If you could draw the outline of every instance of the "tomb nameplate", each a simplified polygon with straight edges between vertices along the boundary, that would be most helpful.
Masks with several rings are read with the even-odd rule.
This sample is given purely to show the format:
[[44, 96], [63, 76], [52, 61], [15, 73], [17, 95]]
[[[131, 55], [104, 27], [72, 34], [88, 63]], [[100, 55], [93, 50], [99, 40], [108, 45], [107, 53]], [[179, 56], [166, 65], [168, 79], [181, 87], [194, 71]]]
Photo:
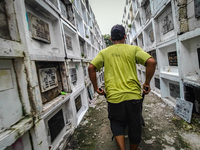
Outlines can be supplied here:
[[172, 66], [178, 66], [177, 56], [177, 52], [175, 51], [173, 52], [169, 52], [168, 55], [169, 65]]
[[200, 48], [198, 48], [197, 51], [198, 57], [199, 67], [200, 69]]
[[200, 17], [200, 0], [194, 0], [194, 5], [195, 13], [195, 17], [198, 18]]
[[180, 89], [179, 85], [174, 84], [170, 83], [169, 82], [170, 96], [171, 96], [176, 99], [176, 98], [180, 98]]
[[162, 23], [162, 30], [163, 34], [165, 34], [170, 31], [174, 29], [173, 21], [172, 14], [173, 13], [171, 13], [167, 15], [163, 18]]
[[80, 40], [79, 40], [81, 52], [82, 53], [84, 54], [84, 42]]
[[57, 78], [56, 69], [55, 67], [51, 68], [48, 68], [38, 69], [40, 82], [41, 90], [43, 92], [47, 91], [58, 86], [58, 82]]
[[7, 90], [15, 88], [14, 87], [12, 77], [11, 70], [9, 69], [4, 69], [0, 70], [0, 91], [4, 91]]
[[75, 103], [77, 112], [79, 111], [82, 106], [81, 97], [81, 95], [80, 95], [75, 99]]
[[154, 42], [154, 37], [153, 30], [150, 30], [149, 33], [149, 37], [151, 42]]
[[29, 14], [29, 21], [32, 34], [32, 38], [48, 43], [51, 43], [50, 38], [50, 34], [49, 27], [48, 23], [45, 22], [37, 17], [30, 13]]
[[72, 41], [71, 37], [65, 34], [66, 41], [67, 49], [69, 50], [73, 50], [72, 45]]
[[175, 114], [179, 116], [183, 119], [189, 123], [191, 122], [192, 111], [193, 107], [193, 103], [190, 102], [179, 98], [177, 98], [176, 101]]
[[70, 68], [71, 81], [73, 83], [77, 81], [77, 79], [76, 68], [72, 68], [71, 70]]
[[160, 89], [160, 80], [157, 78], [155, 78], [155, 87], [159, 89]]
[[48, 125], [50, 132], [51, 138], [51, 142], [54, 141], [54, 140], [61, 131], [63, 129], [64, 125], [64, 122], [63, 111], [62, 109], [56, 113], [49, 121], [48, 119]]

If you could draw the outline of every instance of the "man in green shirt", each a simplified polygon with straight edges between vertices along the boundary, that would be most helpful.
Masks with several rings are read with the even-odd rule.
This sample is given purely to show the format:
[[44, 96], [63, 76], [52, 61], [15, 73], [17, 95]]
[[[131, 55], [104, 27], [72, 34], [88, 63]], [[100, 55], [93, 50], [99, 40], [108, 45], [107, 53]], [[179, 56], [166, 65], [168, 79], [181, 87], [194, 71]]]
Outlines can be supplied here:
[[[135, 150], [140, 149], [138, 146], [141, 140], [141, 107], [142, 103], [141, 88], [139, 81], [137, 77], [137, 71], [136, 64], [141, 64], [146, 66], [146, 79], [143, 85], [143, 94], [148, 94], [150, 91], [150, 81], [153, 75], [155, 70], [156, 62], [150, 55], [143, 51], [140, 47], [124, 44], [126, 37], [125, 30], [123, 26], [119, 25], [115, 25], [111, 30], [111, 40], [113, 43], [113, 45], [102, 50], [99, 53], [92, 61], [88, 68], [89, 75], [95, 91], [101, 95], [105, 94], [103, 89], [99, 88], [97, 85], [96, 70], [100, 70], [100, 68], [104, 67], [104, 75], [105, 89], [107, 97], [108, 105], [108, 118], [110, 119], [111, 129], [120, 150], [125, 150], [125, 145], [124, 138], [126, 125], [129, 127], [129, 133], [128, 133], [130, 144], [130, 149]], [[147, 86], [148, 88], [147, 92], [144, 90]]]

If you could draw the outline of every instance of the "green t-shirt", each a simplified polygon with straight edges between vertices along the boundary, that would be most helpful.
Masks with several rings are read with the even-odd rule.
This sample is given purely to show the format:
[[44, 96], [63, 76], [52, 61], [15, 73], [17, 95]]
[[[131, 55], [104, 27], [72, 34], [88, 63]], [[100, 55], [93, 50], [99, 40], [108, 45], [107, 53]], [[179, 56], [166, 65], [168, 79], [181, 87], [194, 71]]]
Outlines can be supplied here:
[[104, 76], [105, 88], [107, 97], [107, 101], [113, 103], [119, 103], [126, 100], [138, 99], [142, 99], [141, 92], [141, 88], [137, 75], [136, 63], [139, 64], [145, 65], [146, 60], [151, 57], [151, 56], [144, 51], [139, 47], [125, 44], [115, 44], [103, 50], [101, 50], [91, 63], [92, 64], [98, 69], [96, 70], [100, 70], [100, 68], [104, 67]]

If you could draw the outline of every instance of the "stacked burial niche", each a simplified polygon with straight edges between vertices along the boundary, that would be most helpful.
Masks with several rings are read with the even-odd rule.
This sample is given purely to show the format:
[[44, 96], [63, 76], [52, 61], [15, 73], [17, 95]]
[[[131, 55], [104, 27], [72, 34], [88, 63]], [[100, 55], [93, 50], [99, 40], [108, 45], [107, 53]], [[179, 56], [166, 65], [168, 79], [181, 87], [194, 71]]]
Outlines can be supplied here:
[[54, 99], [59, 96], [62, 91], [66, 92], [70, 92], [68, 80], [68, 76], [67, 76], [64, 62], [52, 62], [42, 61], [38, 61], [34, 63], [36, 64], [36, 65], [39, 82], [40, 87], [41, 91], [42, 103], [44, 104]]
[[61, 12], [62, 15], [74, 25], [75, 25], [74, 13], [73, 10], [72, 3], [68, 0], [60, 0]]

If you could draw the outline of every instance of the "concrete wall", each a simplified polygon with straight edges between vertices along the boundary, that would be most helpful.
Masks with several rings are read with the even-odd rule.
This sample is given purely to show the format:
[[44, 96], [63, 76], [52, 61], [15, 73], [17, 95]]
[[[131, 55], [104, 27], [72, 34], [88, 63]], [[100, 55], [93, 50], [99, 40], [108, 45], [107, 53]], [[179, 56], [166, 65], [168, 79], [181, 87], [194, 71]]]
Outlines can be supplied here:
[[[192, 91], [187, 91], [187, 89], [185, 86], [189, 87], [193, 89], [193, 93], [189, 93], [194, 95], [195, 91], [195, 88], [199, 90], [200, 85], [199, 70], [199, 59], [200, 55], [199, 42], [200, 33], [199, 24], [199, 14], [200, 10], [195, 0], [177, 0], [179, 1], [171, 0], [149, 0], [149, 4], [151, 9], [151, 16], [149, 20], [145, 18], [146, 13], [144, 4], [146, 3], [146, 0], [133, 0], [130, 5], [128, 2], [125, 6], [125, 10], [123, 15], [122, 24], [126, 29], [128, 35], [130, 35], [126, 42], [126, 43], [140, 46], [145, 51], [149, 53], [154, 57], [156, 57], [157, 64], [157, 68], [153, 78], [152, 77], [151, 85], [152, 91], [163, 99], [167, 103], [174, 107], [176, 102], [176, 97], [179, 97], [183, 99], [188, 96], [185, 94]], [[142, 84], [145, 80], [145, 68], [138, 64], [138, 78]], [[128, 16], [130, 12], [131, 8], [133, 8], [133, 15], [135, 19], [131, 23], [131, 28], [129, 28], [127, 23], [130, 22], [130, 18]], [[198, 107], [200, 102], [196, 99], [195, 104], [193, 99], [194, 107]], [[137, 31], [133, 34], [133, 30]], [[150, 40], [153, 36], [154, 40]], [[155, 51], [152, 55], [151, 51]], [[142, 44], [142, 39], [144, 44]]]
[[[0, 4], [2, 10], [1, 15], [0, 34], [0, 114], [0, 150], [27, 150], [31, 149], [38, 150], [60, 150], [65, 148], [69, 138], [81, 121], [88, 109], [90, 100], [94, 99], [94, 91], [88, 76], [87, 68], [90, 62], [105, 45], [102, 35], [91, 8], [88, 3], [86, 7], [86, 1], [78, 0], [70, 1], [72, 0], [27, 0], [11, 1], [3, 0]], [[98, 73], [98, 83], [100, 87], [103, 82], [103, 71]], [[72, 75], [70, 69], [74, 69]]]

